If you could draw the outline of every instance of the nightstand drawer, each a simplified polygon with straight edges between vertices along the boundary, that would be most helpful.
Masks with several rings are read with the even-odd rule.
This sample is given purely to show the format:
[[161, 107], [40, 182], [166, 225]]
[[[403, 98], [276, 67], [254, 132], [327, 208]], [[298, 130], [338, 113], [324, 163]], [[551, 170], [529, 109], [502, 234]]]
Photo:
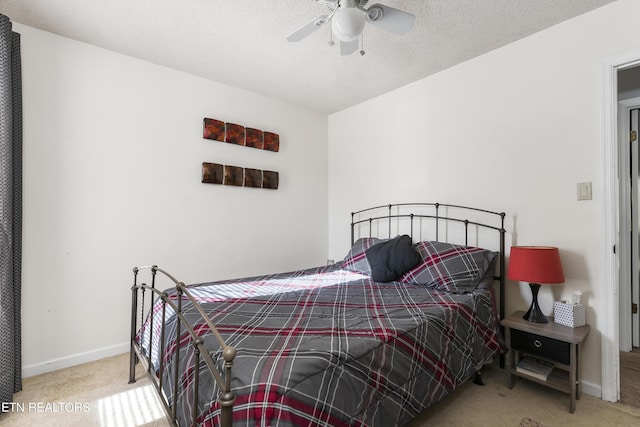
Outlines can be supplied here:
[[570, 345], [569, 343], [531, 333], [521, 331], [515, 329], [511, 329], [511, 347], [517, 350], [549, 359], [566, 365], [570, 365]]

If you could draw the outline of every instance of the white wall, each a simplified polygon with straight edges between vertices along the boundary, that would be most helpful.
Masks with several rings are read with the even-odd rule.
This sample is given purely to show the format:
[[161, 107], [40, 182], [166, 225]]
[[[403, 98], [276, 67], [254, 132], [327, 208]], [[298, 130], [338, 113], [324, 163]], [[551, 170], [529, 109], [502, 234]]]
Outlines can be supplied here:
[[[126, 350], [128, 336], [131, 270], [136, 265], [156, 264], [186, 283], [290, 270], [324, 264], [327, 252], [327, 117], [304, 109], [17, 24], [15, 28], [22, 36], [24, 119], [23, 362], [26, 376]], [[275, 153], [202, 139], [202, 118], [210, 117], [280, 134], [280, 152]], [[202, 161], [280, 171], [280, 188], [275, 190], [230, 187], [200, 183]]]
[[[506, 212], [509, 226], [508, 245], [552, 245], [560, 248], [566, 280], [563, 286], [543, 286], [539, 295], [542, 310], [551, 315], [553, 299], [567, 298], [575, 290], [584, 291], [588, 322], [593, 326], [583, 348], [583, 377], [587, 393], [599, 395], [601, 380], [601, 335], [596, 326], [604, 312], [600, 306], [605, 286], [597, 281], [603, 266], [600, 258], [602, 216], [600, 210], [602, 195], [598, 193], [603, 178], [601, 164], [602, 58], [637, 47], [636, 17], [640, 15], [640, 1], [621, 0], [507, 46], [329, 117], [329, 257], [343, 257], [349, 245], [347, 219], [350, 211], [388, 202], [428, 201], [469, 205]], [[507, 313], [528, 307], [531, 298], [528, 285], [509, 282], [507, 292]], [[593, 182], [593, 201], [576, 201], [577, 182]]]

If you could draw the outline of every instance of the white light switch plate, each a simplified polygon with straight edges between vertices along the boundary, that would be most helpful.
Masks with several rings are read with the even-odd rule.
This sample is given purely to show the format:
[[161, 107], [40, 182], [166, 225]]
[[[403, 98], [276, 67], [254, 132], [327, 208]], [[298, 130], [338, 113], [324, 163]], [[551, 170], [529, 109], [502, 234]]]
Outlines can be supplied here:
[[584, 182], [582, 183], [578, 183], [577, 186], [577, 199], [578, 201], [587, 200], [592, 200], [592, 183], [590, 182]]

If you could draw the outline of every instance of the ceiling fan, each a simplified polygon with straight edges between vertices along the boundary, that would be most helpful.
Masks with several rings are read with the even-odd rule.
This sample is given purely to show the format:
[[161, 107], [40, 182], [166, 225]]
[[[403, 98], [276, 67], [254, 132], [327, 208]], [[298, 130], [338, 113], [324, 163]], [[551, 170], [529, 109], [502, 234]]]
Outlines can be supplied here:
[[[331, 33], [332, 37], [329, 44], [333, 46], [333, 35], [340, 41], [341, 55], [349, 55], [358, 50], [366, 22], [383, 29], [399, 35], [406, 34], [414, 25], [415, 15], [381, 4], [374, 4], [366, 8], [369, 0], [312, 0], [324, 3], [329, 10], [329, 14], [321, 15], [292, 33], [286, 38], [290, 42], [297, 42], [305, 38], [324, 25], [331, 22]], [[360, 54], [365, 55], [364, 51], [361, 47]]]

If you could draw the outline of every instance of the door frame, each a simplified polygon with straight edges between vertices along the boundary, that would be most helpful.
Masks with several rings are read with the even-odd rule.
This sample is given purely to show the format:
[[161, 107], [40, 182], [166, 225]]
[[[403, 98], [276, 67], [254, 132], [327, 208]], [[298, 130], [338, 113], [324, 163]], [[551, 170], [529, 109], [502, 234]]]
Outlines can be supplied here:
[[[619, 156], [618, 164], [619, 170], [619, 219], [620, 223], [619, 246], [619, 283], [630, 283], [635, 286], [631, 273], [634, 269], [634, 261], [631, 257], [632, 252], [636, 254], [636, 264], [640, 253], [638, 246], [638, 239], [633, 237], [633, 224], [637, 222], [633, 214], [632, 208], [634, 202], [638, 207], [638, 187], [630, 184], [628, 177], [632, 174], [629, 160], [634, 156], [638, 157], [637, 142], [633, 149], [629, 146], [628, 131], [631, 125], [629, 114], [631, 110], [640, 108], [640, 97], [635, 97], [618, 101], [618, 124], [619, 136], [618, 140]], [[636, 339], [633, 334], [630, 319], [632, 319], [632, 312], [630, 304], [619, 304], [619, 351], [631, 351]], [[632, 286], [620, 286], [618, 302], [632, 301]], [[635, 196], [635, 201], [630, 203], [630, 199]], [[631, 251], [627, 249], [633, 247]]]
[[604, 291], [600, 307], [603, 315], [598, 317], [597, 324], [601, 334], [602, 383], [601, 388], [601, 399], [614, 402], [619, 401], [620, 387], [619, 344], [619, 256], [615, 248], [620, 245], [619, 226], [619, 171], [618, 162], [619, 158], [618, 147], [618, 96], [617, 71], [640, 65], [640, 48], [625, 53], [603, 58], [603, 119], [601, 152], [603, 169], [601, 185], [602, 202], [601, 206], [602, 220], [600, 253], [603, 264], [599, 277]]

